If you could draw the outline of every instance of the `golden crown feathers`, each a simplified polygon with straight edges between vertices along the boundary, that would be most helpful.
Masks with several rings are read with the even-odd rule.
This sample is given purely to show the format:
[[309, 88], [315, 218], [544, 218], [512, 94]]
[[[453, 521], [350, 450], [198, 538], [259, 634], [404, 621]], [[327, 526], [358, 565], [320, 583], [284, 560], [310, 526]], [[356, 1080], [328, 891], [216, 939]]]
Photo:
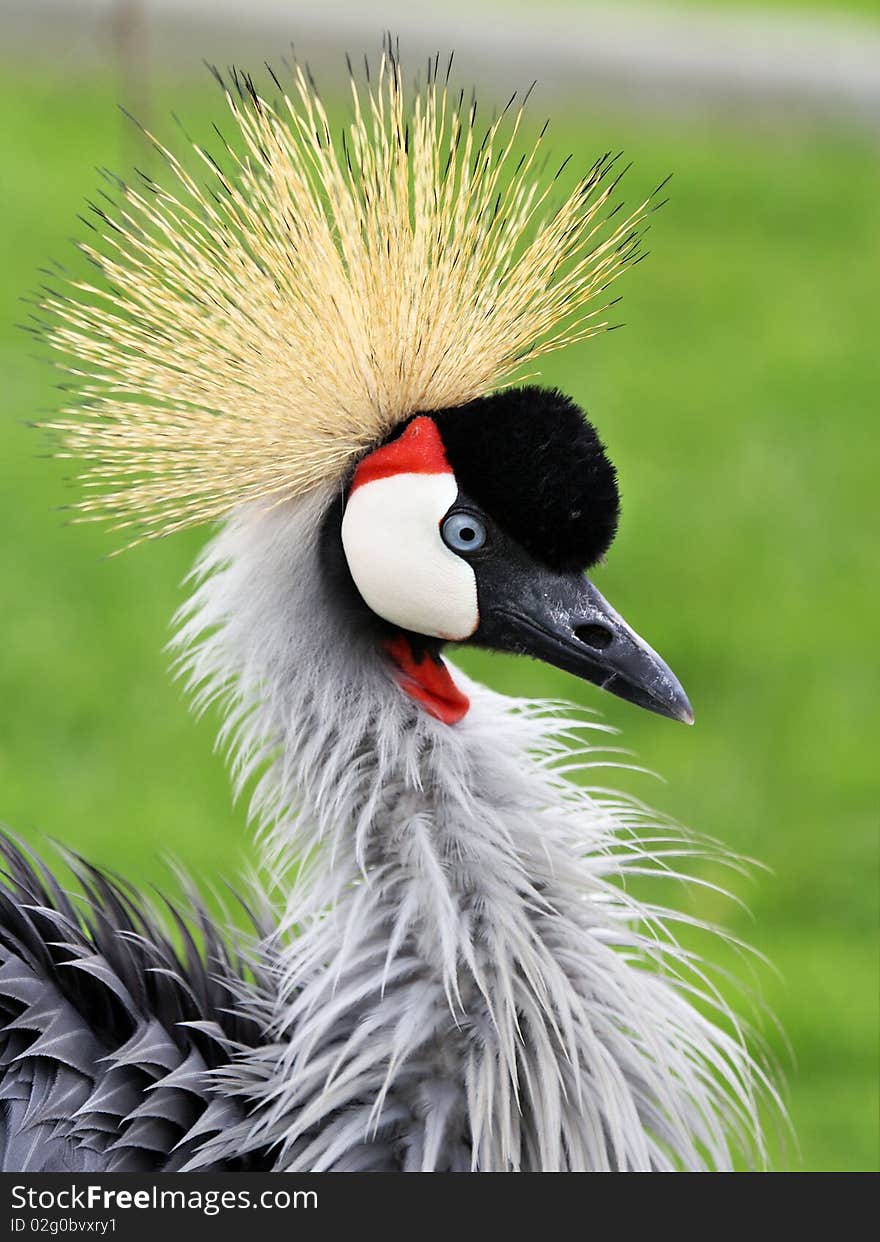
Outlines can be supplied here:
[[603, 156], [553, 205], [561, 173], [540, 169], [546, 127], [530, 142], [521, 141], [525, 101], [515, 101], [485, 127], [478, 126], [476, 105], [451, 88], [435, 57], [422, 84], [407, 88], [399, 61], [389, 44], [375, 73], [359, 85], [351, 74], [353, 117], [338, 137], [308, 71], [293, 63], [290, 95], [273, 72], [273, 103], [244, 75], [219, 78], [237, 130], [218, 158], [195, 142], [186, 161], [147, 134], [168, 169], [167, 185], [141, 173], [136, 185], [121, 185], [115, 210], [96, 209], [95, 241], [79, 247], [101, 273], [94, 281], [71, 278], [39, 300], [48, 320], [43, 333], [72, 380], [72, 402], [46, 425], [60, 437], [60, 455], [82, 459], [86, 496], [77, 506], [81, 517], [106, 517], [144, 538], [221, 516], [244, 501], [289, 499], [346, 470], [353, 458], [414, 412], [457, 406], [522, 376], [522, 367], [541, 355], [605, 329], [603, 291], [636, 259], [649, 197], [630, 213], [615, 212], [610, 201], [619, 178], [616, 157]]

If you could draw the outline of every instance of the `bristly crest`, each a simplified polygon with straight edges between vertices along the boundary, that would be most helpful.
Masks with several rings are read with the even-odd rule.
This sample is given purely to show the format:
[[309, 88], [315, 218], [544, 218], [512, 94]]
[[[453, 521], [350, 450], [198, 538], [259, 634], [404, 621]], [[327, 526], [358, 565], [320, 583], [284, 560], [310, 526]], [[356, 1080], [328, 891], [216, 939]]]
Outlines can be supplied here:
[[[138, 186], [122, 186], [115, 214], [97, 209], [96, 242], [80, 248], [104, 275], [98, 284], [71, 278], [67, 293], [51, 291], [42, 299], [48, 343], [63, 354], [78, 397], [46, 426], [60, 434], [61, 455], [83, 459], [87, 497], [77, 505], [82, 517], [108, 517], [140, 538], [219, 517], [241, 502], [286, 500], [344, 472], [353, 458], [412, 413], [459, 406], [521, 376], [524, 363], [608, 327], [600, 294], [635, 260], [648, 199], [623, 219], [609, 202], [619, 178], [614, 157], [602, 156], [557, 207], [551, 203], [559, 175], [541, 173], [544, 131], [531, 143], [521, 141], [524, 108], [513, 103], [483, 131], [474, 106], [438, 78], [436, 60], [422, 87], [406, 88], [398, 60], [389, 45], [372, 80], [351, 86], [354, 119], [337, 140], [309, 74], [294, 64], [292, 91], [269, 103], [248, 78], [234, 72], [224, 91], [239, 132], [220, 162], [196, 143], [194, 169], [148, 135], [170, 169], [167, 187], [142, 175]], [[208, 168], [210, 183], [200, 184], [197, 168]]]

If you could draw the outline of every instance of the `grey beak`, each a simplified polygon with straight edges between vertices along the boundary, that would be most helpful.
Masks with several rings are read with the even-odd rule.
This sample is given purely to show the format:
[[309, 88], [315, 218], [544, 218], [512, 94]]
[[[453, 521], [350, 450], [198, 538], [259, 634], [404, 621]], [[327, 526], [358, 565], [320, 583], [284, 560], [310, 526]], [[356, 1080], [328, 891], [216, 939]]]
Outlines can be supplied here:
[[647, 710], [692, 725], [695, 716], [685, 691], [666, 663], [622, 618], [583, 573], [563, 574], [532, 565], [528, 572], [510, 573], [503, 588], [481, 593], [480, 608], [481, 623], [475, 638], [484, 645], [533, 656], [571, 673]]

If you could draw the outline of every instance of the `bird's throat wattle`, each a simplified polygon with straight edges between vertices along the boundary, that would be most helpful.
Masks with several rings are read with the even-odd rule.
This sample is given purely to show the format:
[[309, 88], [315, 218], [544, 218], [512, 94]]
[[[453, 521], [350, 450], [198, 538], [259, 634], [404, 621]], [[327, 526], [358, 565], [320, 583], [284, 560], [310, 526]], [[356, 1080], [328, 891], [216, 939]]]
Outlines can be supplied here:
[[425, 652], [416, 657], [408, 637], [403, 634], [399, 634], [383, 643], [384, 649], [395, 666], [399, 685], [413, 700], [417, 702], [433, 717], [448, 725], [456, 724], [465, 716], [470, 706], [469, 698], [455, 685], [447, 666], [440, 656]]

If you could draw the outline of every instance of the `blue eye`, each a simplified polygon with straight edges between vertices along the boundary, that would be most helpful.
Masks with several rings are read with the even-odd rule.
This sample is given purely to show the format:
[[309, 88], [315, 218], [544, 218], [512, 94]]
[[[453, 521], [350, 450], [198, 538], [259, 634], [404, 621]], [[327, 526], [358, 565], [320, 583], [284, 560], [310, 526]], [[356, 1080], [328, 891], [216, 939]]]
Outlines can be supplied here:
[[480, 517], [470, 512], [456, 511], [447, 516], [441, 526], [441, 536], [448, 547], [456, 553], [467, 553], [476, 551], [485, 544], [487, 536], [486, 526]]

